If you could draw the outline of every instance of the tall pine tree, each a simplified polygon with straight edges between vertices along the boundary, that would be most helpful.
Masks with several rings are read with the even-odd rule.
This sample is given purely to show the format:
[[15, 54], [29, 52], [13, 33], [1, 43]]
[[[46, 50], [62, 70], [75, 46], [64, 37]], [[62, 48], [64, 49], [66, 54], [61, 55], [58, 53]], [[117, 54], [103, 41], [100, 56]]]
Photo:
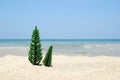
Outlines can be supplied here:
[[41, 62], [42, 58], [42, 52], [40, 40], [39, 31], [37, 28], [37, 27], [36, 25], [34, 31], [33, 29], [32, 37], [30, 45], [30, 48], [28, 58], [30, 62], [34, 65], [37, 65]]
[[43, 61], [43, 64], [46, 66], [50, 67], [52, 62], [52, 52], [53, 46], [50, 46], [47, 52]]

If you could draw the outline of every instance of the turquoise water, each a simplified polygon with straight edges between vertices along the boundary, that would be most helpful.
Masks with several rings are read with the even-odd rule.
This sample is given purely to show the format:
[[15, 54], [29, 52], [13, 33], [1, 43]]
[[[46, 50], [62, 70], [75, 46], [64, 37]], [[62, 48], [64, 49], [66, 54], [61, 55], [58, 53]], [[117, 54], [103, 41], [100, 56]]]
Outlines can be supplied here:
[[[45, 39], [41, 40], [41, 42], [43, 51], [47, 51], [48, 47], [51, 45], [55, 46], [54, 47], [54, 52], [56, 52], [66, 54], [77, 54], [92, 55], [109, 55], [120, 56], [120, 39]], [[30, 39], [0, 39], [0, 47], [29, 47], [30, 41]]]
[[[64, 44], [62, 45], [67, 44], [71, 45], [80, 44], [120, 44], [120, 39], [45, 39], [41, 40], [41, 42], [43, 45], [47, 44], [45, 45], [50, 44], [48, 45], [53, 44], [62, 44], [60, 45]], [[31, 39], [0, 39], [0, 47], [3, 46], [1, 47], [10, 46], [29, 46], [30, 40]]]

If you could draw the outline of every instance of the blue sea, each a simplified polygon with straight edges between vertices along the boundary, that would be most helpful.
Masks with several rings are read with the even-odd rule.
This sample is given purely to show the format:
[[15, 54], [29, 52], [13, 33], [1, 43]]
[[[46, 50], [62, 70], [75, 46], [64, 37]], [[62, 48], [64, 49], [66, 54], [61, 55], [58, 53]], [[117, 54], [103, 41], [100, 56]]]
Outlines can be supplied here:
[[[42, 39], [41, 42], [43, 51], [47, 51], [48, 47], [51, 45], [53, 45], [54, 49], [54, 53], [69, 54], [74, 54], [89, 55], [105, 55], [116, 56], [120, 56], [120, 39]], [[0, 48], [7, 47], [25, 47], [29, 48], [30, 40], [31, 39], [0, 39]]]

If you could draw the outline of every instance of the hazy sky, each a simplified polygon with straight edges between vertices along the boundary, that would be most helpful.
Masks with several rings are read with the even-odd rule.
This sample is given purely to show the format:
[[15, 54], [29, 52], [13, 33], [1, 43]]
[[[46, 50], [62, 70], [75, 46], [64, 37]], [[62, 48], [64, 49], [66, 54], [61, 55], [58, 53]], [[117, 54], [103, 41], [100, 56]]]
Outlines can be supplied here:
[[32, 30], [33, 30], [35, 25], [37, 25], [40, 31], [41, 38], [44, 39], [56, 39], [54, 38], [61, 39], [87, 39], [120, 39], [120, 0], [0, 0], [0, 39], [12, 38], [16, 38], [21, 39], [31, 38]]

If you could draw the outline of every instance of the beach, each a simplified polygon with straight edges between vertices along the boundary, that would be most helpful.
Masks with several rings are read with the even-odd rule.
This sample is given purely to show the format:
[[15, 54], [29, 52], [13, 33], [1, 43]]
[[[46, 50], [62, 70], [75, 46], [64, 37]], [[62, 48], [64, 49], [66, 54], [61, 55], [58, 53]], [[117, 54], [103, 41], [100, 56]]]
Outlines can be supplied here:
[[120, 0], [0, 0], [0, 80], [120, 80]]
[[118, 56], [91, 56], [85, 55], [87, 56], [79, 55], [63, 55], [63, 53], [62, 53], [58, 55], [53, 52], [52, 67], [46, 67], [41, 63], [40, 65], [36, 66], [32, 65], [28, 60], [28, 56], [27, 56], [29, 49], [28, 47], [1, 47], [0, 50], [0, 80], [120, 80], [120, 57]]

